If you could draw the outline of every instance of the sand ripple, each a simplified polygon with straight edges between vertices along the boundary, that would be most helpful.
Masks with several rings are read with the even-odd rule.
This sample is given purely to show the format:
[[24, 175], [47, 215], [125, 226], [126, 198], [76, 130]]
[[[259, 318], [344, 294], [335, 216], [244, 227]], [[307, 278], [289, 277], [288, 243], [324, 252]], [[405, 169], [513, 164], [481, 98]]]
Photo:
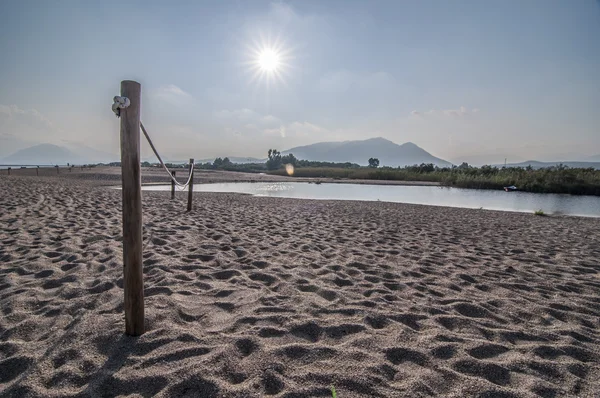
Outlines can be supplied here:
[[168, 192], [144, 192], [144, 269], [148, 332], [139, 338], [124, 337], [120, 193], [72, 176], [62, 178], [1, 176], [0, 181], [0, 394], [4, 396], [105, 396], [128, 395], [170, 397], [330, 397], [329, 385], [335, 385], [339, 397], [414, 397], [418, 396], [543, 397], [600, 395], [600, 277], [599, 220], [380, 203], [308, 201], [227, 194], [196, 194], [196, 210], [186, 215], [184, 192], [171, 202]]

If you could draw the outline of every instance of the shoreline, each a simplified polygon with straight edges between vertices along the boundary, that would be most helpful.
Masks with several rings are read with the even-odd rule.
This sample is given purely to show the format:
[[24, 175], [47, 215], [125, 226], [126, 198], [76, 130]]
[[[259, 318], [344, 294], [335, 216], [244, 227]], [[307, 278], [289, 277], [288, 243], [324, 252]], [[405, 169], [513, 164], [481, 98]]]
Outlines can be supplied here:
[[[437, 182], [418, 181], [363, 180], [323, 178], [307, 178], [280, 176], [266, 174], [239, 172], [234, 172], [219, 170], [212, 170], [194, 169], [194, 183], [247, 182], [312, 182], [354, 184], [389, 185], [424, 186], [441, 186]], [[69, 177], [92, 181], [102, 185], [102, 181], [120, 181], [121, 175], [120, 167], [101, 166], [82, 170], [75, 166], [71, 172], [66, 168], [60, 168], [60, 174], [56, 174], [56, 167], [40, 167], [40, 176]], [[169, 184], [170, 180], [162, 168], [148, 168], [142, 167], [142, 184], [160, 183]], [[36, 177], [35, 167], [26, 169], [13, 169], [11, 175], [17, 177]], [[187, 169], [171, 169], [187, 176]], [[7, 175], [4, 170], [0, 175]]]
[[[282, 176], [263, 173], [252, 173], [233, 171], [195, 169], [194, 184], [214, 183], [237, 182], [289, 182], [318, 183], [368, 185], [423, 186], [435, 186], [443, 188], [449, 188], [469, 190], [494, 192], [503, 190], [499, 188], [494, 189], [488, 188], [452, 186], [446, 185], [439, 182], [421, 181], [380, 180], [376, 179], [370, 180], [361, 179]], [[71, 172], [68, 168], [60, 168], [60, 176], [65, 175], [85, 180], [95, 181], [99, 184], [104, 184], [100, 181], [120, 181], [120, 167], [100, 166], [82, 170], [75, 166]], [[142, 184], [169, 184], [170, 180], [161, 168], [151, 167], [142, 167]], [[596, 195], [574, 194], [560, 192], [533, 192], [522, 190], [516, 190], [520, 192], [534, 194], [545, 194], [594, 197], [600, 197]], [[12, 175], [19, 176], [35, 176], [35, 167], [26, 169], [12, 169]], [[40, 176], [57, 176], [56, 167], [40, 167]], [[177, 168], [171, 170], [187, 173], [186, 169]], [[7, 170], [0, 170], [0, 175], [4, 175]]]
[[[452, 188], [456, 190], [472, 191], [495, 192], [495, 190], [448, 187], [437, 183], [423, 182], [376, 180], [341, 180], [313, 178], [301, 178], [252, 173], [232, 172], [216, 170], [195, 170], [194, 184], [197, 186], [205, 184], [234, 183], [266, 183], [289, 182], [313, 184], [317, 183], [330, 184], [370, 185], [377, 186], [429, 186], [442, 188]], [[106, 187], [112, 189], [119, 189], [121, 181], [120, 167], [95, 167], [83, 170], [74, 168], [72, 172], [66, 171], [56, 174], [55, 168], [40, 169], [39, 179], [43, 180], [49, 178], [60, 180], [72, 180], [86, 185]], [[162, 185], [166, 186], [170, 185], [170, 180], [162, 168], [142, 168], [142, 186]], [[419, 205], [455, 208], [465, 208], [475, 210], [486, 210], [525, 214], [532, 213], [537, 209], [527, 209], [521, 210], [491, 206], [487, 207], [476, 205], [469, 207], [451, 206], [441, 203], [423, 203]], [[600, 215], [588, 214], [566, 214], [558, 212], [553, 212], [542, 206], [542, 210], [546, 211], [545, 216], [562, 217], [600, 218]], [[24, 169], [17, 173], [13, 173], [11, 177], [16, 178], [23, 177], [27, 178], [31, 177], [36, 178], [35, 169]], [[575, 197], [583, 197], [598, 198], [590, 195], [551, 194], [560, 196]], [[188, 176], [180, 174], [179, 181], [184, 180]], [[355, 200], [361, 202], [376, 202], [372, 200]], [[526, 194], [539, 195], [535, 193], [524, 192], [516, 192]], [[387, 201], [383, 199], [387, 203], [406, 203], [402, 202]], [[306, 197], [301, 200], [312, 200]], [[346, 201], [346, 199], [331, 199]], [[239, 193], [251, 195], [251, 193]], [[509, 200], [513, 198], [506, 196]]]

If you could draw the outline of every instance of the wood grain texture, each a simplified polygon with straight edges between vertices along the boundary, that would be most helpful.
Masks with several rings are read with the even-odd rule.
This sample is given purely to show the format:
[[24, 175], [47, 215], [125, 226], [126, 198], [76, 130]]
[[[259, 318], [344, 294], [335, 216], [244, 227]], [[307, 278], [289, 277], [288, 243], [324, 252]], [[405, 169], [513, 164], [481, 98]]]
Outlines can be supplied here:
[[121, 95], [130, 99], [130, 106], [121, 110], [120, 138], [121, 142], [122, 188], [123, 247], [124, 299], [126, 334], [135, 336], [139, 336], [145, 332], [144, 321], [144, 302], [142, 256], [142, 209], [141, 186], [140, 143], [141, 85], [133, 81], [121, 81]]

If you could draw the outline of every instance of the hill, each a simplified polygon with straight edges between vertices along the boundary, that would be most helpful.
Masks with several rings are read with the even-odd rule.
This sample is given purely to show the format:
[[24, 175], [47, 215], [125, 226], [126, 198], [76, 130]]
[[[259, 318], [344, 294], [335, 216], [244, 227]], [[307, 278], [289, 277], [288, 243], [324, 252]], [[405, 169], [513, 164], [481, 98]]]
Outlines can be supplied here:
[[76, 145], [71, 149], [61, 146], [50, 144], [39, 144], [17, 151], [10, 155], [0, 159], [0, 164], [33, 164], [45, 165], [56, 164], [74, 164], [93, 163], [108, 162], [118, 160], [118, 156], [113, 155], [82, 145]]
[[67, 148], [51, 144], [41, 144], [22, 149], [4, 158], [0, 159], [0, 163], [5, 164], [58, 164], [75, 163], [81, 160], [78, 156]]
[[[525, 168], [529, 166], [535, 169], [551, 167], [557, 166], [561, 164], [568, 167], [573, 168], [589, 168], [600, 169], [600, 162], [590, 162], [572, 161], [550, 162], [543, 162], [532, 160], [518, 163], [509, 163], [505, 166], [509, 167], [520, 167]], [[498, 164], [495, 166], [500, 167], [504, 166], [503, 164]]]
[[439, 166], [450, 166], [451, 164], [443, 159], [437, 158], [418, 146], [410, 142], [399, 145], [389, 140], [380, 137], [364, 140], [337, 142], [322, 142], [304, 146], [295, 147], [281, 152], [284, 155], [291, 153], [297, 158], [302, 160], [336, 162], [349, 162], [364, 165], [368, 165], [368, 159], [372, 157], [380, 159], [380, 166], [389, 166], [394, 167], [426, 163], [432, 163]]

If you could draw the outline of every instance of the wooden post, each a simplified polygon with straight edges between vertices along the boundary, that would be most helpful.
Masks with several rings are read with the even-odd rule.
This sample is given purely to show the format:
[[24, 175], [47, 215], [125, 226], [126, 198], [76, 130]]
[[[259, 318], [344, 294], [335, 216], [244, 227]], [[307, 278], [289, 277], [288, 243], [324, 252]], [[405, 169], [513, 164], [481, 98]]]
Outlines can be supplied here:
[[121, 96], [126, 97], [131, 101], [129, 107], [120, 110], [120, 133], [121, 151], [122, 189], [123, 247], [124, 297], [125, 323], [126, 335], [139, 336], [145, 332], [144, 317], [144, 304], [142, 254], [142, 208], [141, 185], [140, 142], [141, 86], [136, 81], [121, 81]]
[[58, 165], [54, 166], [56, 167], [57, 173], [58, 175], [59, 173], [59, 166]]
[[188, 196], [187, 211], [191, 211], [192, 209], [193, 188], [194, 170], [194, 159], [190, 159], [190, 169], [191, 167], [190, 174], [191, 172], [190, 182], [188, 188]]
[[[175, 197], [175, 183], [172, 179], [171, 181], [171, 199], [173, 200]], [[174, 171], [171, 173], [174, 178], [176, 177], [176, 172]]]
[[39, 176], [39, 166], [37, 166], [36, 171], [36, 176]]
[[11, 173], [11, 167], [8, 167], [7, 172], [8, 170], [8, 175], [12, 174]]

